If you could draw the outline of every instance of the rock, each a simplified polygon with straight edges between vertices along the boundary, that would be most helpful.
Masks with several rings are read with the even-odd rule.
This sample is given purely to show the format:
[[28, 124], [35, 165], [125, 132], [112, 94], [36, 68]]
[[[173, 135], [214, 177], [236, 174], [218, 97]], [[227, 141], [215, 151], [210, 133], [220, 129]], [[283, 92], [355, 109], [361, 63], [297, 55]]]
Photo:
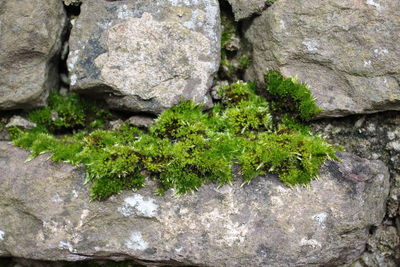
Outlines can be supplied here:
[[135, 115], [133, 116], [132, 116], [125, 121], [127, 123], [130, 125], [137, 127], [143, 128], [147, 128], [151, 126], [154, 122], [154, 118], [149, 117], [140, 115]]
[[0, 173], [5, 174], [0, 176], [0, 209], [2, 213], [0, 221], [0, 257], [17, 257], [56, 261], [73, 261], [93, 259], [136, 259], [148, 265], [163, 264], [202, 266], [333, 266], [355, 259], [364, 251], [369, 235], [369, 227], [381, 224], [385, 211], [385, 203], [389, 188], [389, 172], [382, 162], [365, 160], [347, 153], [338, 153], [343, 162], [329, 162], [321, 168], [320, 179], [313, 181], [310, 187], [286, 187], [273, 176], [255, 178], [249, 185], [241, 186], [241, 180], [219, 188], [214, 185], [203, 186], [196, 193], [176, 198], [171, 190], [163, 196], [154, 195], [155, 186], [151, 184], [136, 192], [126, 191], [103, 202], [90, 201], [82, 167], [74, 167], [67, 164], [51, 162], [45, 153], [27, 163], [28, 152], [1, 142], [0, 147]]
[[6, 126], [6, 128], [10, 128], [15, 126], [24, 129], [32, 129], [36, 127], [37, 126], [36, 123], [33, 123], [26, 119], [20, 116], [16, 115], [14, 115], [10, 120]]
[[62, 42], [61, 40], [66, 22], [66, 16], [63, 5], [61, 1], [47, 0], [2, 0], [0, 4], [0, 110], [40, 107], [46, 104], [49, 89], [56, 89], [58, 85], [58, 60]]
[[268, 4], [266, 0], [228, 0], [228, 1], [232, 7], [232, 10], [234, 14], [235, 20], [238, 21], [242, 19], [248, 18], [254, 15], [255, 14], [261, 14], [262, 11], [266, 8]]
[[75, 5], [75, 6], [80, 5], [82, 1], [80, 0], [63, 0], [63, 1], [66, 6]]
[[217, 81], [215, 85], [212, 87], [211, 92], [211, 97], [215, 100], [221, 100], [222, 98], [223, 97], [219, 95], [218, 92], [221, 88], [229, 85], [229, 82], [225, 80], [221, 80], [223, 81]]
[[286, 76], [297, 76], [299, 80], [308, 84], [318, 104], [324, 110], [321, 117], [333, 117], [359, 113], [370, 113], [387, 110], [400, 110], [400, 51], [399, 47], [400, 39], [400, 22], [399, 18], [400, 6], [397, 0], [376, 1], [309, 0], [299, 5], [296, 1], [286, 0], [279, 0], [254, 20], [245, 34], [246, 38], [253, 46], [253, 66], [246, 75], [248, 79], [255, 79], [262, 83], [264, 73], [269, 69], [275, 69], [280, 71]]
[[74, 91], [87, 94], [102, 95], [111, 108], [115, 109], [153, 113], [157, 114], [177, 103], [182, 99], [192, 99], [196, 102], [210, 105], [211, 99], [208, 92], [212, 82], [213, 75], [218, 69], [220, 54], [220, 31], [219, 8], [217, 0], [182, 1], [169, 0], [165, 1], [144, 0], [128, 1], [112, 1], [100, 0], [82, 2], [80, 15], [75, 22], [70, 37], [70, 51], [68, 59], [68, 68], [70, 72], [71, 87]]

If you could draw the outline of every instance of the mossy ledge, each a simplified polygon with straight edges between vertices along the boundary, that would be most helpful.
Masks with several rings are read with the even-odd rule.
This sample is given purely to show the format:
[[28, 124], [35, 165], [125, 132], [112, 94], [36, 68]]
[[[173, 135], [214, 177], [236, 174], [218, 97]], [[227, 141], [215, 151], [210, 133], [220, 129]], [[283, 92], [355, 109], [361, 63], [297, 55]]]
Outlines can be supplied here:
[[[254, 177], [270, 172], [275, 173], [281, 181], [290, 186], [301, 184], [305, 185], [318, 175], [319, 166], [328, 159], [336, 159], [335, 152], [338, 148], [327, 143], [323, 138], [312, 133], [302, 121], [317, 113], [318, 109], [306, 88], [290, 78], [283, 78], [277, 71], [266, 74], [269, 94], [293, 102], [290, 112], [281, 113], [281, 119], [274, 123], [270, 110], [271, 106], [278, 107], [278, 103], [270, 103], [255, 93], [255, 85], [251, 83], [236, 82], [220, 89], [221, 102], [216, 104], [213, 109], [204, 112], [201, 106], [189, 101], [185, 101], [163, 112], [156, 120], [155, 124], [145, 131], [124, 124], [118, 129], [104, 129], [103, 124], [107, 112], [99, 109], [73, 94], [63, 97], [53, 93], [49, 100], [49, 106], [38, 110], [31, 111], [29, 118], [39, 125], [33, 130], [10, 129], [13, 144], [31, 151], [31, 158], [43, 153], [51, 153], [51, 160], [68, 162], [75, 165], [83, 163], [86, 167], [87, 179], [91, 188], [91, 199], [102, 200], [125, 189], [139, 189], [145, 185], [145, 177], [157, 180], [159, 187], [157, 193], [161, 194], [172, 187], [177, 194], [184, 194], [195, 190], [205, 183], [212, 182], [220, 185], [231, 183], [234, 178], [232, 167], [238, 164], [245, 183], [249, 183]], [[55, 137], [54, 132], [67, 129], [83, 127], [90, 124], [90, 129], [83, 129], [73, 134]]]

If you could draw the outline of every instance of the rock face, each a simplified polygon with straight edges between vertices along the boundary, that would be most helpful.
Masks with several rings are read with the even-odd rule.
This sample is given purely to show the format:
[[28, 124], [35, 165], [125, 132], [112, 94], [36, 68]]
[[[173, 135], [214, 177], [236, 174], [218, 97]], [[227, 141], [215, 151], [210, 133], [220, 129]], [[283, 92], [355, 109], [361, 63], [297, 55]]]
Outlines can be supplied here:
[[267, 1], [265, 0], [228, 0], [228, 1], [232, 7], [232, 9], [236, 21], [247, 18], [251, 17], [254, 14], [261, 14], [261, 13], [267, 6]]
[[165, 1], [144, 0], [124, 1], [84, 1], [81, 6], [81, 12], [79, 17], [74, 23], [70, 39], [70, 51], [68, 61], [72, 89], [80, 93], [87, 93], [104, 96], [111, 108], [135, 111], [157, 113], [177, 103], [181, 99], [193, 99], [198, 103], [212, 103], [208, 93], [212, 80], [212, 76], [218, 70], [220, 45], [219, 8], [217, 0], [186, 1], [169, 0]]
[[66, 15], [61, 1], [47, 0], [2, 0], [0, 4], [0, 109], [7, 109], [28, 108], [37, 107], [45, 105], [49, 89], [56, 89], [59, 78], [57, 66], [59, 52], [61, 48], [61, 39], [66, 21]]
[[286, 0], [279, 0], [254, 21], [245, 35], [252, 44], [254, 50], [252, 70], [247, 74], [249, 78], [255, 78], [259, 81], [263, 81], [263, 75], [267, 69], [276, 69], [288, 76], [296, 76], [302, 81], [308, 84], [319, 105], [324, 109], [322, 116], [340, 116], [357, 113], [369, 113], [386, 110], [400, 110], [400, 21], [399, 17], [400, 7], [398, 0], [362, 0], [353, 1], [331, 0], [325, 1], [315, 0], [303, 1], [300, 5], [296, 1]]
[[203, 186], [194, 194], [175, 198], [170, 190], [165, 196], [154, 196], [154, 185], [135, 192], [127, 191], [102, 202], [90, 202], [84, 180], [84, 170], [66, 164], [50, 162], [45, 154], [25, 163], [29, 153], [0, 141], [0, 211], [0, 256], [10, 256], [44, 260], [63, 260], [74, 261], [86, 259], [133, 259], [151, 264], [161, 263], [165, 265], [226, 266], [316, 266], [337, 265], [355, 258], [363, 252], [369, 233], [369, 227], [381, 224], [385, 211], [385, 202], [389, 188], [388, 170], [382, 162], [365, 160], [347, 153], [339, 153], [342, 162], [329, 162], [321, 170], [320, 179], [313, 181], [309, 188], [287, 188], [274, 177], [259, 177], [241, 188], [239, 180], [232, 185], [216, 189], [215, 185]]

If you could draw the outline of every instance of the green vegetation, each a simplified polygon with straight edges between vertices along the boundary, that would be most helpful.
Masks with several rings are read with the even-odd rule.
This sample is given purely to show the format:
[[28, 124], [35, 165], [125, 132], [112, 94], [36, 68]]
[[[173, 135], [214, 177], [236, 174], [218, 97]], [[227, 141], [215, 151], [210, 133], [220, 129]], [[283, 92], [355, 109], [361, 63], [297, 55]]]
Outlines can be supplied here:
[[266, 3], [270, 5], [271, 5], [276, 2], [278, 1], [276, 0], [266, 0]]
[[97, 117], [97, 120], [92, 121], [93, 126], [97, 126], [101, 125], [103, 120], [107, 118], [110, 114], [107, 111], [98, 109], [96, 103], [92, 101], [85, 100], [77, 94], [70, 94], [65, 97], [55, 92], [51, 92], [48, 98], [48, 106], [41, 109], [34, 110], [29, 113], [29, 120], [51, 131], [81, 128], [85, 126], [91, 117]]
[[270, 95], [272, 101], [271, 110], [280, 114], [290, 114], [299, 120], [304, 121], [310, 120], [322, 111], [315, 103], [315, 101], [308, 88], [305, 84], [298, 83], [294, 78], [286, 78], [276, 71], [270, 71], [265, 76], [265, 82], [267, 85], [267, 91]]
[[234, 21], [233, 16], [222, 12], [221, 17], [221, 24], [223, 25], [223, 29], [221, 37], [221, 65], [220, 69], [219, 74], [223, 79], [227, 79], [230, 81], [234, 81], [238, 80], [238, 77], [241, 76], [245, 69], [247, 69], [251, 62], [251, 59], [240, 50], [242, 44], [240, 42], [237, 22]]
[[[255, 176], [273, 172], [287, 185], [308, 184], [312, 178], [317, 177], [320, 165], [327, 159], [335, 159], [335, 147], [325, 142], [321, 137], [313, 135], [303, 121], [319, 110], [304, 91], [306, 87], [297, 83], [292, 79], [286, 79], [275, 72], [271, 72], [266, 75], [269, 93], [287, 104], [290, 99], [301, 115], [293, 114], [284, 110], [279, 103], [268, 103], [266, 99], [257, 95], [254, 84], [239, 82], [223, 87], [219, 91], [222, 100], [206, 113], [201, 107], [188, 100], [163, 112], [146, 132], [124, 124], [119, 130], [95, 129], [89, 133], [81, 131], [69, 136], [55, 137], [53, 132], [84, 125], [93, 125], [94, 121], [103, 119], [105, 113], [90, 107], [94, 116], [87, 118], [88, 106], [83, 104], [77, 95], [70, 95], [65, 98], [53, 94], [49, 107], [30, 112], [30, 118], [39, 125], [34, 129], [25, 131], [15, 128], [10, 130], [14, 145], [31, 150], [31, 158], [50, 151], [53, 161], [64, 161], [75, 165], [82, 163], [86, 166], [87, 178], [91, 185], [91, 197], [95, 200], [100, 200], [126, 189], [137, 189], [145, 186], [145, 177], [156, 180], [159, 185], [158, 193], [161, 194], [172, 187], [179, 194], [184, 194], [195, 190], [205, 183], [212, 182], [220, 185], [231, 183], [234, 177], [232, 170], [233, 166], [239, 164], [245, 184], [250, 182]], [[270, 105], [281, 110], [279, 123], [274, 123], [270, 111]], [[58, 120], [48, 117], [54, 110], [58, 111]]]

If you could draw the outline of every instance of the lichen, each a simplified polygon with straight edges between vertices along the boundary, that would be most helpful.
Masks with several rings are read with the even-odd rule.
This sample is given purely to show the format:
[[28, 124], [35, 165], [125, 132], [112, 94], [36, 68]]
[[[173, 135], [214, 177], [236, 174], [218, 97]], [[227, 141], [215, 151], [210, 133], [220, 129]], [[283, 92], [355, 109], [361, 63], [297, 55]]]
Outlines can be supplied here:
[[[287, 92], [292, 89], [303, 90], [307, 88], [291, 79], [287, 80], [275, 73], [267, 73], [268, 90], [288, 105], [289, 98], [300, 115], [292, 114], [293, 108], [281, 113], [278, 122], [274, 124], [270, 110], [271, 104], [264, 98], [256, 94], [256, 87], [253, 83], [235, 82], [218, 90], [222, 101], [205, 113], [202, 106], [187, 100], [163, 112], [146, 132], [125, 124], [117, 130], [95, 129], [89, 133], [84, 130], [62, 137], [53, 136], [55, 131], [75, 126], [80, 127], [84, 122], [89, 126], [106, 112], [99, 111], [90, 120], [77, 114], [84, 114], [87, 107], [82, 105], [78, 97], [67, 96], [65, 101], [57, 100], [57, 109], [52, 102], [49, 107], [38, 110], [32, 114], [44, 114], [45, 119], [37, 118], [38, 127], [31, 130], [9, 129], [14, 145], [31, 150], [31, 158], [43, 153], [49, 152], [53, 160], [85, 165], [92, 199], [101, 200], [127, 189], [139, 189], [145, 185], [145, 176], [159, 183], [157, 193], [161, 194], [172, 187], [177, 194], [184, 194], [196, 190], [205, 183], [213, 182], [219, 185], [230, 183], [235, 179], [232, 170], [234, 165], [239, 165], [245, 183], [250, 182], [255, 176], [274, 172], [286, 185], [307, 184], [318, 175], [319, 166], [327, 159], [335, 159], [336, 147], [329, 144], [314, 134], [302, 123], [318, 110], [309, 103], [306, 93]], [[48, 119], [48, 110], [54, 110], [63, 115], [64, 125]], [[65, 110], [73, 111], [73, 118], [79, 118], [76, 123], [66, 113], [58, 111]], [[272, 103], [276, 109], [278, 104]], [[62, 107], [63, 103], [69, 107]]]

